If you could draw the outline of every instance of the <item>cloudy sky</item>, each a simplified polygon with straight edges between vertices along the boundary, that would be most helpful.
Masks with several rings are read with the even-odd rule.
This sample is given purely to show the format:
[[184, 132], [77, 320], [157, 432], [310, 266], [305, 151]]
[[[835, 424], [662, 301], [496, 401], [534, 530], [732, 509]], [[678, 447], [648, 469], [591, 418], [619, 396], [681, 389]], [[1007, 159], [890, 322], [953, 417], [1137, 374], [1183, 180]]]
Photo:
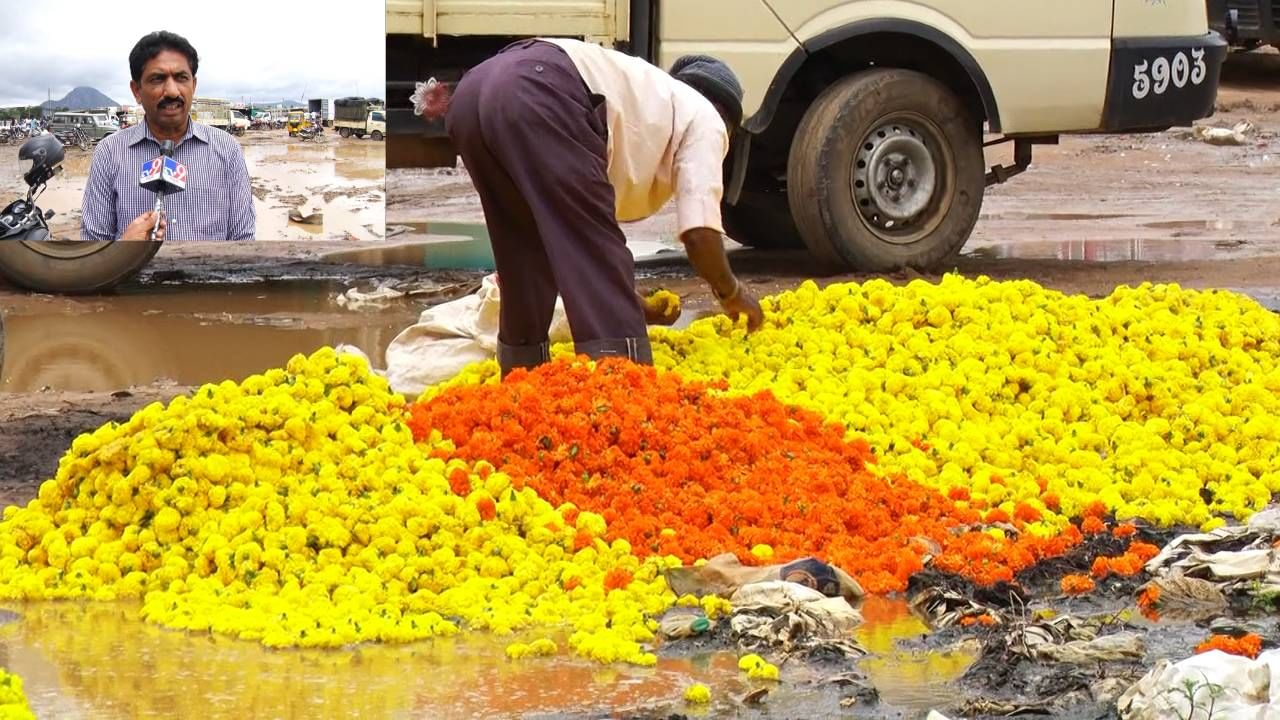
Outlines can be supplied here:
[[174, 2], [151, 5], [122, 2], [93, 3], [80, 0], [3, 0], [4, 13], [0, 26], [0, 107], [39, 104], [51, 93], [55, 101], [77, 86], [95, 87], [119, 103], [132, 104], [128, 52], [143, 35], [156, 30], [167, 30], [186, 37], [198, 52], [197, 96], [235, 100], [270, 101], [285, 99], [330, 98], [354, 95], [380, 97], [385, 94], [385, 14], [381, 0], [326, 0], [226, 2]]

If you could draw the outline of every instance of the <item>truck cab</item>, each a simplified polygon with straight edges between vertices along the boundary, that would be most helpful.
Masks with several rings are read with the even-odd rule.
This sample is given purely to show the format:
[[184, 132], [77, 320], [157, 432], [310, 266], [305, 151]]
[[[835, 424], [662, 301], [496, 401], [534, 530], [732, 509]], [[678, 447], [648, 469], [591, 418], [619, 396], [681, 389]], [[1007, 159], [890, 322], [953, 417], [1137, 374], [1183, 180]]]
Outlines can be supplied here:
[[[726, 162], [724, 220], [731, 238], [756, 247], [803, 246], [828, 265], [874, 271], [938, 266], [957, 254], [977, 222], [985, 189], [1028, 169], [1035, 147], [1069, 133], [1148, 132], [1188, 124], [1212, 114], [1226, 43], [1208, 27], [1205, 0], [1076, 0], [735, 0], [586, 0], [570, 4], [548, 0], [521, 0], [497, 4], [475, 0], [387, 0], [389, 168], [453, 164], [454, 156], [439, 122], [429, 126], [413, 115], [409, 98], [415, 83], [433, 77], [448, 84], [513, 40], [530, 36], [572, 36], [626, 51], [668, 68], [678, 56], [695, 52], [715, 56], [732, 66], [745, 88], [743, 127]], [[1009, 147], [1009, 160], [987, 168], [983, 150], [996, 144]]]
[[362, 138], [367, 135], [375, 141], [382, 141], [387, 133], [386, 110], [380, 100], [358, 97], [348, 97], [334, 101], [334, 126], [341, 138], [357, 137]]

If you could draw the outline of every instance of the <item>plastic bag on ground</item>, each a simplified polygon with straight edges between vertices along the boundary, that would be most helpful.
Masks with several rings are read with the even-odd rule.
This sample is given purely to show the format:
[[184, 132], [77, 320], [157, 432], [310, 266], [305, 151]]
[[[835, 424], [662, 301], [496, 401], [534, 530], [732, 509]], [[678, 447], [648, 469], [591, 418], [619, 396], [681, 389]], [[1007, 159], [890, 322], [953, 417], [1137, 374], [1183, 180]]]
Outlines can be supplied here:
[[[429, 386], [452, 378], [468, 365], [496, 357], [497, 339], [499, 327], [500, 292], [496, 275], [491, 274], [483, 279], [480, 290], [475, 294], [426, 309], [421, 313], [418, 323], [404, 330], [392, 340], [386, 351], [386, 376], [393, 390], [409, 396], [418, 395]], [[549, 336], [553, 343], [572, 341], [562, 301], [557, 299]]]
[[1230, 718], [1234, 720], [1280, 720], [1280, 651], [1273, 650], [1262, 653], [1255, 661], [1215, 650], [1190, 657], [1177, 663], [1162, 660], [1119, 698], [1117, 709], [1122, 720], [1164, 720], [1168, 718], [1182, 718], [1186, 720], [1207, 720], [1211, 718]]
[[851, 633], [862, 621], [861, 614], [842, 598], [830, 597], [810, 588], [791, 582], [773, 580], [743, 585], [730, 599], [733, 610], [729, 623], [740, 645], [747, 649], [770, 648], [789, 654], [827, 653], [845, 657], [864, 655], [865, 651], [852, 639]]
[[803, 585], [832, 597], [841, 596], [851, 603], [859, 600], [865, 595], [859, 584], [848, 574], [836, 567], [812, 558], [804, 558], [786, 564], [762, 566], [744, 566], [733, 553], [726, 553], [713, 557], [704, 565], [668, 569], [665, 574], [668, 585], [677, 595], [691, 594], [696, 596], [715, 595], [728, 598], [745, 585], [772, 580], [785, 580]]

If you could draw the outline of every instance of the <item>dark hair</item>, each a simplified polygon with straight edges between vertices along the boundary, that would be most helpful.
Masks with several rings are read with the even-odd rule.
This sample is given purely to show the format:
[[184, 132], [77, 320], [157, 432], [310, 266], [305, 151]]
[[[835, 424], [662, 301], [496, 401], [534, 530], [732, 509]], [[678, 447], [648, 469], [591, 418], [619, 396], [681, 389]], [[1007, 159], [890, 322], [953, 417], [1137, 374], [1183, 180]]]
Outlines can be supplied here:
[[133, 81], [140, 83], [144, 65], [164, 50], [168, 50], [180, 53], [186, 56], [191, 70], [192, 76], [196, 76], [198, 68], [198, 54], [192, 45], [182, 36], [166, 31], [155, 31], [141, 38], [130, 52], [129, 59], [130, 70]]

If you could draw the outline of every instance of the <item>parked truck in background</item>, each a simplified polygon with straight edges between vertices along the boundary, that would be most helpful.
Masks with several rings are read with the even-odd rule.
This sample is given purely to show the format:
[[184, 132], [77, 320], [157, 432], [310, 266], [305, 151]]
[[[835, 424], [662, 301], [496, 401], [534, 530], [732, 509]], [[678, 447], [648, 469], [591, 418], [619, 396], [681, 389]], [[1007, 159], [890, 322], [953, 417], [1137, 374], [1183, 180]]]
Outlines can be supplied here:
[[320, 119], [322, 125], [327, 127], [331, 126], [334, 119], [333, 109], [329, 99], [310, 99], [308, 102], [308, 113], [315, 113]]
[[[1205, 0], [982, 0], [508, 0], [386, 0], [389, 168], [454, 164], [456, 158], [439, 122], [429, 125], [413, 115], [409, 98], [415, 83], [433, 77], [449, 84], [514, 40], [531, 36], [575, 37], [629, 52], [667, 69], [680, 54], [707, 53], [728, 62], [745, 86], [744, 123], [726, 162], [725, 227], [731, 238], [756, 247], [803, 245], [826, 264], [875, 271], [939, 265], [958, 253], [977, 222], [985, 188], [1027, 170], [1036, 144], [1055, 143], [1062, 133], [1150, 133], [1212, 115], [1226, 43], [1208, 28]], [[1009, 144], [1013, 161], [987, 168], [983, 148]]]
[[231, 108], [231, 102], [227, 100], [208, 98], [194, 98], [192, 102], [191, 115], [192, 119], [198, 122], [230, 132], [233, 130], [233, 124]]
[[340, 98], [334, 102], [335, 114], [334, 126], [341, 137], [346, 138], [353, 135], [360, 139], [368, 135], [375, 141], [383, 140], [387, 132], [385, 109], [380, 101], [368, 98], [356, 97]]

